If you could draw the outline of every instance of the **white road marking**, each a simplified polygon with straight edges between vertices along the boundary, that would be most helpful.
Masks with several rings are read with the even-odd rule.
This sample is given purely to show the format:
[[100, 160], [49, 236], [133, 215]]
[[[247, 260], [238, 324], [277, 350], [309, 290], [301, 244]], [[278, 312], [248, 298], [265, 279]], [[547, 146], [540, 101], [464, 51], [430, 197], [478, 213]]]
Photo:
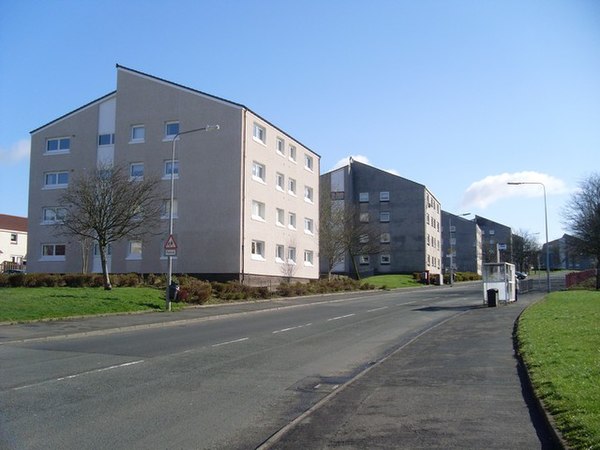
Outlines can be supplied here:
[[326, 320], [329, 321], [333, 321], [349, 317], [355, 316], [357, 314], [351, 313], [353, 314], [349, 314], [332, 318]]
[[312, 323], [308, 323], [306, 324], [297, 326], [286, 328], [279, 330], [273, 331], [272, 334], [276, 334], [294, 330], [310, 326], [312, 325]]
[[212, 347], [217, 347], [241, 342], [245, 341], [249, 339], [250, 338], [247, 337], [243, 338], [230, 341], [223, 342], [221, 343], [213, 344]]
[[20, 390], [51, 383], [56, 382], [73, 379], [81, 376], [91, 374], [98, 373], [119, 368], [122, 368], [138, 364], [144, 362], [144, 360], [139, 360], [130, 362], [111, 366], [107, 367], [74, 374], [45, 381], [28, 385], [13, 388], [14, 391]]
[[382, 307], [373, 309], [367, 310], [367, 312], [373, 312], [383, 310], [389, 308], [386, 306]]

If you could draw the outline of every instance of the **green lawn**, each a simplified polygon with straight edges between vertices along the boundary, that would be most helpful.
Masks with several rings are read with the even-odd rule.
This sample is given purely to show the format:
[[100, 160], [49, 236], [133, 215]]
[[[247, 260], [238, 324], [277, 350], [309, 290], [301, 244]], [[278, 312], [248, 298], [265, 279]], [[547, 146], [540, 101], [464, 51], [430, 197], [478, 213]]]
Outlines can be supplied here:
[[[42, 287], [38, 288], [0, 288], [0, 322], [18, 322], [51, 318], [61, 318], [75, 316], [151, 310], [165, 310], [164, 292], [153, 288], [143, 287], [117, 287], [108, 292], [101, 288], [81, 288], [59, 287], [47, 288]], [[177, 304], [173, 304], [174, 308], [181, 307]]]
[[367, 283], [372, 284], [379, 288], [386, 288], [391, 289], [395, 288], [408, 287], [422, 286], [422, 284], [418, 283], [412, 275], [378, 275], [362, 279], [362, 281]]
[[518, 333], [519, 347], [529, 371], [537, 394], [554, 417], [558, 427], [573, 448], [582, 449], [600, 449], [600, 291], [569, 291], [552, 293], [543, 301], [532, 306], [525, 311], [519, 320]]

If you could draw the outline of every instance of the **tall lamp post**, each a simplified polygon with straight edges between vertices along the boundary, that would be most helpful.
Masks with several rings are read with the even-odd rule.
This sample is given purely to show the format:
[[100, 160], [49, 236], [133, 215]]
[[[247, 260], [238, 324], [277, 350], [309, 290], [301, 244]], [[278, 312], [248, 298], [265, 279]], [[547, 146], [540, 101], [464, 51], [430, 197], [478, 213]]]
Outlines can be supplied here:
[[[449, 247], [450, 251], [449, 253], [450, 261], [450, 265], [449, 276], [450, 286], [453, 286], [454, 263], [453, 259], [454, 253], [454, 247], [452, 239], [452, 216], [449, 212]], [[464, 213], [457, 216], [464, 217], [469, 215], [472, 213]]]
[[507, 185], [540, 185], [543, 187], [544, 199], [545, 223], [546, 254], [546, 271], [547, 291], [549, 294], [551, 290], [550, 277], [550, 250], [548, 242], [548, 228], [547, 207], [546, 188], [543, 182], [528, 182], [522, 181], [520, 182], [508, 182]]
[[[180, 136], [196, 132], [219, 130], [221, 126], [217, 125], [209, 125], [200, 128], [179, 132], [173, 137], [172, 144], [171, 170], [170, 177], [170, 189], [169, 224], [169, 239], [173, 234], [173, 223], [174, 215], [173, 211], [174, 195], [174, 174], [176, 143]], [[171, 306], [170, 289], [172, 282], [172, 276], [173, 266], [172, 255], [168, 255], [168, 271], [167, 276], [166, 299], [166, 309], [171, 312]]]

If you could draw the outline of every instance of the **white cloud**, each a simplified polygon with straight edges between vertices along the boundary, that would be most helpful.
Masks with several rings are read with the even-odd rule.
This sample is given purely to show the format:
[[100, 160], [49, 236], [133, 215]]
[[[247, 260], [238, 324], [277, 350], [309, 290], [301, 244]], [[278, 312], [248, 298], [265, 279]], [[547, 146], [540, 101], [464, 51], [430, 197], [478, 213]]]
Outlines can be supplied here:
[[543, 195], [543, 189], [540, 185], [532, 184], [527, 184], [518, 186], [508, 185], [507, 182], [527, 182], [544, 183], [547, 194], [561, 194], [569, 192], [565, 183], [561, 180], [550, 175], [531, 171], [525, 171], [514, 173], [505, 173], [497, 175], [492, 175], [471, 184], [464, 193], [461, 206], [463, 208], [476, 207], [484, 209], [493, 203], [505, 198], [518, 197], [538, 197]]
[[[349, 159], [351, 158], [355, 161], [375, 167], [369, 160], [367, 156], [361, 155], [354, 155], [343, 158], [337, 162], [331, 170], [335, 170], [348, 165], [349, 163]], [[380, 169], [395, 175], [400, 176], [400, 174], [394, 169]]]
[[20, 162], [21, 160], [28, 159], [30, 154], [30, 139], [22, 139], [8, 148], [0, 147], [0, 164], [11, 164]]

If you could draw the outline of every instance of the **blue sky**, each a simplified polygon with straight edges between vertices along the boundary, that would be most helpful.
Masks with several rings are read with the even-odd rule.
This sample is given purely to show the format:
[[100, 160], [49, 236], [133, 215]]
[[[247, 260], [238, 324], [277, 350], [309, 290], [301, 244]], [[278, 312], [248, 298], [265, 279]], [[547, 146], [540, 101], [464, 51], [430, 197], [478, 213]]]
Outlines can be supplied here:
[[0, 1], [0, 213], [27, 215], [30, 131], [116, 88], [116, 63], [244, 104], [271, 121], [321, 155], [321, 172], [329, 171], [349, 155], [428, 186], [448, 212], [477, 214], [544, 238], [544, 206], [541, 186], [507, 186], [506, 181], [543, 181], [547, 190], [550, 240], [563, 235], [560, 211], [579, 182], [600, 168], [600, 2], [593, 0], [403, 1], [182, 1], [170, 3], [150, 0]]

